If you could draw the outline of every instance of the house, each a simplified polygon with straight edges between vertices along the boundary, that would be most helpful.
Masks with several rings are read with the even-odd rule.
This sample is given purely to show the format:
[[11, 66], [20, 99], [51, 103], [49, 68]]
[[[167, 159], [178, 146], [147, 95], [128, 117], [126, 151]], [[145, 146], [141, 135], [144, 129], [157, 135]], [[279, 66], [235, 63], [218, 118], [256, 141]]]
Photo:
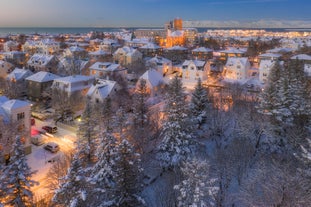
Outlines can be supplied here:
[[94, 62], [100, 61], [104, 62], [106, 61], [110, 61], [112, 60], [111, 55], [111, 54], [103, 50], [98, 50], [96, 51], [87, 53], [89, 54], [90, 61], [92, 62], [96, 61]]
[[66, 57], [70, 57], [76, 59], [83, 59], [87, 58], [87, 51], [83, 48], [76, 45], [77, 46], [72, 46], [66, 49], [64, 53], [65, 58]]
[[205, 60], [213, 58], [213, 50], [208, 48], [202, 47], [198, 47], [200, 48], [196, 48], [192, 50], [192, 57], [195, 59], [201, 60]]
[[4, 53], [5, 52], [18, 51], [19, 47], [19, 43], [15, 41], [10, 41], [12, 40], [5, 42], [3, 46]]
[[265, 53], [260, 55], [259, 54], [259, 59], [262, 60], [280, 60], [280, 59], [282, 55], [283, 54], [275, 53]]
[[39, 41], [36, 46], [37, 50], [37, 53], [40, 53], [48, 55], [58, 54], [60, 50], [60, 43], [55, 41], [51, 39], [44, 39], [40, 41]]
[[76, 59], [71, 58], [73, 57], [64, 57], [59, 60], [57, 75], [58, 74], [62, 76], [74, 75], [75, 74], [88, 75], [89, 72], [88, 71], [90, 63], [88, 60]]
[[30, 100], [37, 101], [41, 100], [44, 96], [44, 93], [43, 93], [46, 89], [50, 88], [52, 84], [54, 79], [59, 78], [59, 76], [48, 72], [42, 71], [40, 71], [26, 78], [26, 81], [27, 95]]
[[113, 97], [120, 88], [117, 83], [116, 81], [109, 80], [97, 79], [95, 84], [92, 85], [86, 94], [88, 98], [89, 97], [92, 103], [104, 103], [104, 100], [108, 97]]
[[311, 77], [311, 56], [309, 55], [303, 54], [300, 54], [296, 55], [292, 57], [291, 56], [291, 60], [296, 60], [296, 59], [300, 61], [302, 61], [302, 62], [304, 65], [304, 71], [307, 75], [307, 76]]
[[58, 72], [57, 71], [58, 61], [56, 57], [53, 55], [48, 55], [36, 53], [27, 61], [27, 65], [29, 69], [36, 72], [40, 71], [44, 71], [54, 73]]
[[122, 67], [120, 64], [117, 64], [109, 62], [96, 62], [89, 68], [90, 74], [90, 75], [95, 77], [98, 78], [113, 78], [117, 75], [122, 76], [120, 77], [126, 78], [127, 74], [127, 68]]
[[88, 92], [89, 89], [95, 81], [95, 77], [91, 76], [75, 75], [71, 76], [70, 76], [59, 78], [54, 79], [53, 83], [51, 87], [53, 89], [57, 89], [65, 91], [68, 95], [69, 96], [76, 92], [78, 92], [84, 95]]
[[0, 61], [0, 78], [6, 78], [7, 76], [11, 71], [14, 67], [14, 65], [8, 62], [1, 60]]
[[244, 81], [247, 77], [248, 70], [251, 68], [251, 65], [247, 57], [229, 57], [224, 68], [224, 77], [227, 79], [237, 81]]
[[246, 48], [227, 48], [229, 49], [219, 51], [220, 55], [220, 60], [222, 60], [227, 61], [229, 57], [244, 57], [247, 50]]
[[[0, 96], [0, 116], [1, 126], [5, 127], [6, 125], [13, 124], [16, 128], [18, 133], [22, 138], [22, 140], [25, 146], [25, 153], [27, 154], [31, 153], [30, 139], [31, 123], [31, 104], [25, 101], [14, 99], [10, 100], [4, 96]], [[12, 146], [12, 142], [2, 142], [9, 140], [13, 134], [9, 133], [6, 133], [6, 130], [2, 129], [0, 131], [0, 137], [2, 137], [5, 139], [0, 139], [0, 158], [11, 153]], [[7, 140], [6, 138], [7, 135]]]
[[184, 83], [189, 85], [196, 84], [199, 78], [200, 78], [202, 82], [205, 82], [207, 79], [207, 74], [208, 76], [207, 69], [207, 65], [205, 61], [195, 60], [185, 60], [182, 64], [182, 80]]
[[146, 65], [150, 67], [151, 68], [155, 69], [161, 74], [164, 76], [167, 74], [169, 74], [173, 73], [172, 65], [172, 61], [170, 61], [170, 60], [160, 56], [156, 56], [152, 58], [151, 58], [146, 61]]
[[272, 69], [277, 61], [275, 60], [262, 60], [260, 61], [259, 70], [259, 79], [260, 83], [264, 84], [265, 83], [267, 82], [271, 69]]
[[16, 51], [12, 51], [10, 52], [5, 52], [3, 53], [4, 57], [4, 60], [13, 64], [14, 64], [14, 65], [19, 67], [24, 66], [24, 65], [26, 62], [26, 53], [24, 52]]
[[143, 79], [146, 81], [146, 85], [147, 91], [150, 95], [152, 97], [157, 96], [159, 92], [159, 90], [163, 87], [164, 83], [162, 74], [157, 71], [153, 69], [149, 69], [139, 78], [136, 84], [136, 89], [138, 88], [140, 84], [140, 80]]
[[110, 54], [113, 54], [113, 51], [114, 53], [119, 46], [120, 46], [117, 40], [105, 38], [98, 47], [99, 47], [99, 50], [102, 50]]
[[6, 79], [8, 82], [9, 83], [11, 92], [15, 94], [13, 95], [19, 97], [26, 94], [26, 78], [34, 74], [30, 71], [31, 70], [25, 69], [15, 68], [6, 78]]
[[164, 57], [169, 59], [172, 60], [173, 63], [178, 63], [178, 64], [182, 63], [186, 58], [187, 60], [188, 52], [188, 48], [183, 47], [179, 46], [175, 46], [167, 48], [164, 51]]
[[124, 66], [126, 66], [137, 63], [142, 62], [142, 53], [140, 52], [136, 49], [129, 47], [125, 46], [121, 48], [120, 48], [115, 51], [113, 55], [113, 59], [115, 62]]
[[163, 48], [153, 43], [149, 43], [139, 48], [139, 51], [144, 55], [142, 56], [149, 57], [153, 57], [157, 55], [162, 55], [163, 51]]

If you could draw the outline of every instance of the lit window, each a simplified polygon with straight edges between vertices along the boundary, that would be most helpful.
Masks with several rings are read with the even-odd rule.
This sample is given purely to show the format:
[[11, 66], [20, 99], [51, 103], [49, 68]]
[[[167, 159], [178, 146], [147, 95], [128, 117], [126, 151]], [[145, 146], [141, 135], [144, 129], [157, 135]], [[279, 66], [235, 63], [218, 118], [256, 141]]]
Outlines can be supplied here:
[[18, 113], [17, 116], [17, 120], [20, 120], [25, 118], [25, 113], [23, 111], [22, 113]]

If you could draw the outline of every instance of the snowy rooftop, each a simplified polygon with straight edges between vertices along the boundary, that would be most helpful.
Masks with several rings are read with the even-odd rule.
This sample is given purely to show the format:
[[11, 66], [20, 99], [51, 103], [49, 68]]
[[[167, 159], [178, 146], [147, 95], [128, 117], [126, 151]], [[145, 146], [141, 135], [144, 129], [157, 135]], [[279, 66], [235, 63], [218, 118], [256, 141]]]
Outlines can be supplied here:
[[152, 49], [156, 50], [157, 49], [161, 49], [161, 47], [153, 43], [149, 43], [139, 48], [144, 49]]
[[156, 56], [148, 60], [147, 61], [147, 62], [151, 62], [162, 63], [171, 63], [172, 61], [161, 56]]
[[27, 106], [31, 107], [30, 106], [30, 102], [29, 104], [28, 102], [14, 99], [10, 100], [9, 100], [3, 103], [1, 106], [5, 111], [11, 111], [15, 109], [21, 108]]
[[214, 51], [213, 50], [209, 48], [201, 47], [191, 50], [194, 52], [201, 52], [206, 53]]
[[34, 64], [45, 65], [49, 63], [54, 57], [54, 55], [50, 55], [38, 54], [39, 53], [35, 54], [28, 60], [27, 64]]
[[311, 56], [309, 55], [303, 54], [300, 54], [296, 55], [290, 58], [293, 60], [295, 59], [304, 60], [311, 60]]
[[282, 56], [281, 54], [277, 53], [265, 53], [258, 56], [262, 58], [263, 57], [265, 57], [278, 58]]
[[108, 53], [102, 50], [98, 50], [94, 52], [90, 52], [89, 54], [95, 56], [99, 56], [104, 55], [102, 56], [107, 55], [108, 55]]
[[246, 53], [247, 49], [245, 48], [227, 48], [229, 49], [219, 51], [219, 52], [224, 53], [231, 53], [238, 54], [242, 54]]
[[172, 47], [166, 49], [168, 50], [189, 50], [187, 48], [180, 46], [174, 46]]
[[261, 60], [260, 63], [259, 68], [260, 70], [271, 69], [275, 63], [275, 61], [271, 60]]
[[158, 72], [156, 70], [150, 69], [151, 70], [147, 70], [140, 78], [140, 79], [144, 79], [148, 82], [149, 82], [151, 87], [155, 87], [162, 83], [163, 81], [163, 76]]
[[54, 83], [56, 80], [56, 82], [71, 83], [80, 82], [92, 80], [95, 78], [90, 76], [77, 75], [73, 75], [73, 76], [62, 77], [60, 78], [54, 79]]
[[275, 49], [267, 50], [268, 53], [286, 53], [291, 52], [294, 50], [291, 48], [273, 48]]
[[78, 46], [72, 46], [68, 49], [72, 52], [81, 52], [86, 51], [84, 49]]
[[184, 31], [178, 30], [175, 31], [170, 33], [169, 32], [168, 36], [175, 37], [182, 37], [184, 33]]
[[195, 60], [185, 60], [182, 65], [183, 66], [188, 66], [188, 65], [193, 63], [196, 67], [203, 67], [204, 66], [206, 62], [205, 61]]
[[103, 80], [101, 79], [96, 81], [99, 81], [95, 84], [97, 85], [92, 85], [88, 92], [87, 91], [87, 96], [91, 96], [96, 93], [98, 93], [101, 98], [104, 99], [110, 94], [117, 82], [109, 80]]
[[120, 48], [117, 50], [116, 50], [114, 54], [119, 54], [121, 52], [122, 53], [123, 52], [127, 55], [131, 55], [132, 54], [136, 51], [138, 50], [135, 49], [127, 46], [123, 46], [125, 47]]
[[119, 64], [117, 64], [109, 62], [97, 62], [95, 63], [91, 66], [90, 67], [91, 70], [109, 71], [115, 71], [119, 69], [122, 69]]
[[57, 78], [59, 78], [59, 76], [48, 72], [42, 71], [38, 72], [37, 73], [30, 76], [26, 78], [26, 80], [30, 80], [31, 81], [43, 83], [44, 82], [52, 81]]
[[244, 66], [247, 64], [248, 60], [248, 58], [246, 57], [229, 57], [227, 60], [226, 66], [233, 66], [238, 64], [239, 63]]
[[30, 70], [26, 69], [15, 68], [7, 77], [7, 79], [13, 79], [17, 81], [20, 80], [24, 79], [28, 77], [33, 74]]
[[0, 96], [0, 105], [9, 100], [6, 96]]

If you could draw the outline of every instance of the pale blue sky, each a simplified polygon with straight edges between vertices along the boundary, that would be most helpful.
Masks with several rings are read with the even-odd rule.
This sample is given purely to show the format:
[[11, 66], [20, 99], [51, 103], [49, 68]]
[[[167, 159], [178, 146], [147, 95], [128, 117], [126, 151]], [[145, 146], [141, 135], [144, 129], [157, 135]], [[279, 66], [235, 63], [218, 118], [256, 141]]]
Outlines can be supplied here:
[[86, 27], [101, 26], [106, 27], [110, 26], [115, 27], [126, 26], [130, 27], [135, 26], [162, 26], [167, 21], [176, 17], [180, 17], [185, 20], [239, 20], [243, 21], [268, 20], [301, 20], [310, 21], [311, 17], [310, 13], [311, 9], [311, 0], [1, 0], [0, 27]]

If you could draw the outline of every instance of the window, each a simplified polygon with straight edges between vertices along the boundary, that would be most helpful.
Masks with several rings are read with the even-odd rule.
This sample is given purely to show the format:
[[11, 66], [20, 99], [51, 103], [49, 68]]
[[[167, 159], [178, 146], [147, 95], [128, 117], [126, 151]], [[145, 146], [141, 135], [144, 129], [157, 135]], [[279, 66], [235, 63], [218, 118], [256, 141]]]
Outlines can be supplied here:
[[268, 75], [265, 73], [263, 73], [263, 76], [266, 77]]
[[22, 113], [18, 113], [17, 116], [17, 120], [20, 120], [25, 118], [25, 113], [23, 111]]

